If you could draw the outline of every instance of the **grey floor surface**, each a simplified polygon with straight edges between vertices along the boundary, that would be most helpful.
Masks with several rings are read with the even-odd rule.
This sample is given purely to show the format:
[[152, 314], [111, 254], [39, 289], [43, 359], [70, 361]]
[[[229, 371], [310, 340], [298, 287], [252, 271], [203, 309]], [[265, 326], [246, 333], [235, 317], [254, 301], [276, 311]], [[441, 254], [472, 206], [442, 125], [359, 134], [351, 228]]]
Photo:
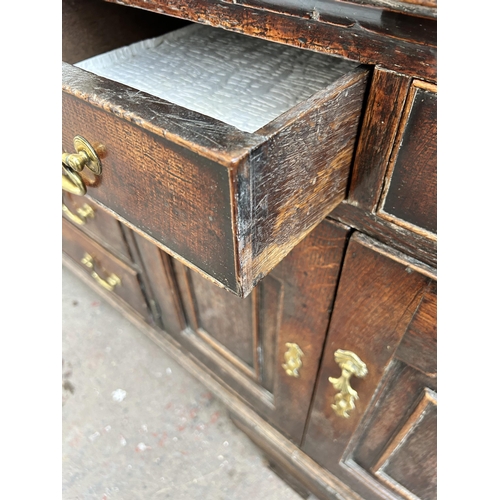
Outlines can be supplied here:
[[62, 399], [62, 443], [63, 499], [134, 500], [188, 499], [227, 500], [251, 499], [256, 500], [300, 500], [300, 496], [268, 469], [260, 451], [229, 419], [225, 407], [194, 378], [86, 285], [63, 266], [62, 312], [63, 334]]

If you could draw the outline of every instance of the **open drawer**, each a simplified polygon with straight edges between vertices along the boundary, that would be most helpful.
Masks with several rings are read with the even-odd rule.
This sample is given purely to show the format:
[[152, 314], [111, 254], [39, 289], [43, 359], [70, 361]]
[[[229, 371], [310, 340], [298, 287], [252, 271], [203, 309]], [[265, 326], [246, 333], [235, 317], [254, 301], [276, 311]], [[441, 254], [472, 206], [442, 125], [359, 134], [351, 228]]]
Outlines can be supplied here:
[[[74, 137], [84, 137], [99, 156], [102, 170], [96, 175], [83, 163], [77, 173], [66, 160], [65, 173], [79, 176], [88, 195], [124, 222], [173, 256], [219, 285], [241, 296], [247, 296], [258, 281], [266, 275], [338, 204], [344, 199], [367, 79], [368, 70], [354, 63], [201, 25], [188, 25], [149, 41], [73, 65], [63, 62], [63, 151], [75, 154]], [[100, 53], [99, 34], [91, 29], [75, 30], [76, 16], [71, 27], [83, 45], [91, 35], [92, 56]], [[127, 7], [106, 5], [121, 10], [124, 16], [142, 11]], [[166, 42], [168, 51], [155, 50]], [[123, 46], [127, 31], [114, 30], [121, 33]], [[109, 51], [109, 43], [103, 43], [102, 52]], [[171, 89], [162, 95], [163, 87]], [[167, 22], [170, 18], [157, 14]]]

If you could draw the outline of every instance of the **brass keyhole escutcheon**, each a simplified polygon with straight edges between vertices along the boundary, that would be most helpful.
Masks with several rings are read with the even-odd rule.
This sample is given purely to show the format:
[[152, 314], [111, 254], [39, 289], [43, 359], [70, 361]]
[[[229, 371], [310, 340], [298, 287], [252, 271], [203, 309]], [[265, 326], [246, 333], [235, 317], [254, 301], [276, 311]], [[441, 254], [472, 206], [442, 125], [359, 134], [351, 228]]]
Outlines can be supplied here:
[[288, 343], [287, 341], [286, 346], [289, 349], [284, 353], [285, 362], [282, 367], [288, 375], [297, 378], [299, 377], [299, 370], [302, 366], [302, 362], [301, 358], [304, 354], [300, 348], [297, 343]]
[[355, 408], [355, 402], [359, 397], [357, 392], [350, 386], [350, 379], [352, 375], [362, 378], [368, 374], [367, 368], [364, 362], [353, 352], [339, 349], [334, 354], [335, 360], [339, 365], [342, 371], [339, 378], [329, 377], [329, 381], [337, 391], [341, 391], [335, 395], [334, 404], [330, 405], [337, 415], [344, 418], [349, 418], [349, 412]]
[[[62, 161], [64, 173], [62, 176], [62, 189], [73, 194], [80, 195], [86, 194], [86, 187], [79, 173], [85, 168], [87, 168], [96, 175], [101, 175], [102, 171], [102, 165], [98, 154], [92, 145], [82, 136], [76, 135], [73, 141], [76, 153], [62, 153]], [[102, 145], [96, 149], [103, 150]]]

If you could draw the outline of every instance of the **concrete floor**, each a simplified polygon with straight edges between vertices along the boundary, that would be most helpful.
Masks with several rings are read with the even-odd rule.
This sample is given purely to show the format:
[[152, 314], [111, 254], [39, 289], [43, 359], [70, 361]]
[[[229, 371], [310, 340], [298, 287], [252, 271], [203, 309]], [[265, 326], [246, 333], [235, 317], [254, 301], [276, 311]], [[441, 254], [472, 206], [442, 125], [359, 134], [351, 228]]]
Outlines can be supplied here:
[[63, 268], [62, 315], [63, 328], [62, 405], [62, 441], [63, 499], [134, 500], [158, 500], [162, 499], [189, 500], [236, 500], [250, 498], [254, 500], [298, 500], [302, 498], [268, 468], [259, 449], [229, 420], [226, 409], [194, 378], [67, 269]]

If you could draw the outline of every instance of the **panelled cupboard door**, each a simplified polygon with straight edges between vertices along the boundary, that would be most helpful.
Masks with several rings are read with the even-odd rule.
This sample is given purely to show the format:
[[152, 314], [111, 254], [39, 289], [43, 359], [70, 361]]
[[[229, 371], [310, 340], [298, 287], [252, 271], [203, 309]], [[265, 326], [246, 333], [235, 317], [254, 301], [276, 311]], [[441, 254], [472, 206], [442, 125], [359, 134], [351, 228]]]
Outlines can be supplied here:
[[317, 463], [337, 476], [365, 499], [436, 499], [436, 417], [437, 413], [436, 338], [436, 278], [432, 269], [360, 234], [356, 234], [351, 239], [348, 246], [318, 378], [318, 382], [302, 447]]
[[[244, 299], [235, 296], [209, 282], [183, 265], [163, 254], [163, 276], [156, 270], [156, 277], [152, 280], [165, 329], [209, 370], [222, 384], [231, 388], [262, 416], [295, 443], [300, 444], [313, 391], [340, 267], [347, 239], [349, 228], [334, 222], [323, 221]], [[173, 282], [178, 287], [185, 316], [185, 326], [181, 330], [165, 313], [173, 310], [171, 298], [161, 299], [162, 291], [170, 287]]]

